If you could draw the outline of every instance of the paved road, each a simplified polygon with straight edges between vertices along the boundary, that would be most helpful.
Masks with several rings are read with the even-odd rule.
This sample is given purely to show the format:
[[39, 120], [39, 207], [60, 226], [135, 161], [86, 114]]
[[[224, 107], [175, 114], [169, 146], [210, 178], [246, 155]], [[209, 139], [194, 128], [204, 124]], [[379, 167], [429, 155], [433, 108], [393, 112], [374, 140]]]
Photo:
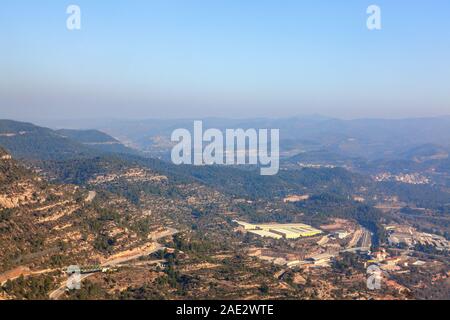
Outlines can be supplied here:
[[370, 251], [370, 247], [356, 247], [354, 248], [345, 249], [338, 252], [341, 252], [339, 253], [350, 252], [367, 251]]
[[345, 249], [340, 251], [341, 253], [344, 252], [349, 252], [366, 251], [370, 251], [371, 248], [372, 236], [371, 232], [365, 228], [362, 228], [362, 235], [359, 237], [357, 242], [361, 241], [361, 245], [358, 247], [349, 247]]
[[363, 238], [362, 242], [361, 247], [366, 248], [370, 248], [371, 246], [371, 241], [372, 235], [370, 231], [364, 228]]
[[[108, 260], [101, 265], [101, 267], [116, 267], [126, 262], [137, 259], [143, 256], [147, 256], [153, 253], [164, 249], [165, 247], [156, 242], [150, 247], [146, 250], [134, 254], [116, 258], [111, 260]], [[53, 300], [58, 300], [65, 292], [67, 284], [67, 281], [64, 281], [58, 288], [50, 293], [49, 298]], [[164, 232], [159, 233], [155, 236], [150, 238], [154, 241], [158, 240], [165, 237], [175, 235], [178, 231], [173, 228], [168, 228], [168, 230]], [[80, 276], [80, 280], [82, 281], [89, 277], [93, 275], [93, 273], [89, 274], [85, 274]]]

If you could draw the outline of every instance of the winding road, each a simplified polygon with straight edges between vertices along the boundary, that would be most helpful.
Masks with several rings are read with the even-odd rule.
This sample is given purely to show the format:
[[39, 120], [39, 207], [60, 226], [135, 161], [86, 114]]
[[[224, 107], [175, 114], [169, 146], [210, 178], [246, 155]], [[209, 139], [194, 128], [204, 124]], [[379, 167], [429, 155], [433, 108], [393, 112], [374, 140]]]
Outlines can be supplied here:
[[[135, 253], [129, 254], [124, 254], [123, 256], [115, 255], [117, 257], [106, 261], [100, 267], [116, 267], [126, 262], [137, 259], [144, 256], [147, 256], [153, 253], [166, 248], [160, 244], [156, 241], [162, 238], [175, 235], [178, 231], [173, 228], [168, 228], [167, 230], [159, 233], [151, 237], [152, 241], [152, 245], [146, 247], [146, 249]], [[65, 292], [67, 284], [67, 281], [64, 281], [57, 289], [53, 291], [49, 294], [49, 298], [53, 300], [58, 300]], [[80, 276], [81, 282], [95, 273], [89, 274], [84, 274]]]

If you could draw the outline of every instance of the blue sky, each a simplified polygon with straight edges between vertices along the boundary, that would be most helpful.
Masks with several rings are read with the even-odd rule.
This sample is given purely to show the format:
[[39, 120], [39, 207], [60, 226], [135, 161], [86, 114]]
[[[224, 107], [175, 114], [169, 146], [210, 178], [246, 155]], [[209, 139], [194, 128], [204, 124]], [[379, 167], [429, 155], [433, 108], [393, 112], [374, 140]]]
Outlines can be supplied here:
[[[32, 119], [45, 118], [99, 118], [209, 117], [214, 116], [238, 117], [267, 116], [280, 117], [307, 114], [321, 114], [345, 118], [366, 117], [411, 117], [450, 114], [450, 2], [446, 0], [423, 1], [305, 0], [146, 0], [77, 1], [39, 0], [3, 0], [0, 4], [0, 118]], [[373, 3], [379, 5], [382, 11], [382, 31], [369, 31], [366, 27], [366, 8]], [[82, 30], [69, 32], [66, 27], [66, 7], [71, 4], [80, 5]]]

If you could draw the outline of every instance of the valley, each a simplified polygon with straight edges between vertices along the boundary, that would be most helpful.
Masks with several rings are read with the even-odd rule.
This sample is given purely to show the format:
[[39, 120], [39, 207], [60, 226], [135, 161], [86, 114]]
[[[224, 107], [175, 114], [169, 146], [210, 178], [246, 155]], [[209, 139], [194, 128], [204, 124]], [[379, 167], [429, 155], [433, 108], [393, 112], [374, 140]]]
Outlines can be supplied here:
[[[280, 172], [275, 176], [260, 177], [258, 167], [239, 167], [174, 165], [166, 161], [149, 157], [148, 150], [130, 149], [105, 133], [79, 130], [55, 130], [9, 121], [0, 121], [0, 203], [0, 298], [5, 299], [356, 299], [407, 299], [448, 298], [450, 286], [449, 252], [450, 224], [448, 220], [450, 197], [445, 153], [441, 149], [405, 147], [412, 151], [400, 157], [408, 157], [400, 172], [397, 160], [381, 161], [368, 157], [363, 160], [354, 154], [331, 157], [329, 152], [306, 151], [296, 156], [282, 158]], [[91, 271], [82, 275], [81, 290], [66, 290], [67, 267], [77, 265]], [[383, 287], [379, 290], [370, 290], [366, 285], [368, 268], [372, 264], [383, 270]], [[290, 144], [301, 149], [301, 141]], [[154, 133], [162, 136], [164, 130]], [[33, 135], [19, 134], [26, 131]]]

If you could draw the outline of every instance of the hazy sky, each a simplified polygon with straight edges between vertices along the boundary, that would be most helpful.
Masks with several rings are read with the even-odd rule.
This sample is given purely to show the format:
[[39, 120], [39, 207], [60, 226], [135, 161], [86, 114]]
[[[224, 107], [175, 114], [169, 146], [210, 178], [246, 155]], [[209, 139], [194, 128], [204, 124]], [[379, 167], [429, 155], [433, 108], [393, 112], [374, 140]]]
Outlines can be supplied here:
[[[1, 0], [0, 5], [0, 117], [27, 120], [46, 118], [108, 118], [203, 117], [217, 116], [238, 117], [319, 114], [348, 118], [359, 117], [405, 117], [450, 114], [450, 0], [421, 1], [329, 0], [148, 0], [74, 1], [42, 0]], [[366, 27], [366, 8], [372, 4], [380, 5], [382, 12], [382, 31], [369, 31]], [[66, 7], [71, 4], [78, 4], [82, 11], [80, 31], [68, 31], [66, 27]]]

